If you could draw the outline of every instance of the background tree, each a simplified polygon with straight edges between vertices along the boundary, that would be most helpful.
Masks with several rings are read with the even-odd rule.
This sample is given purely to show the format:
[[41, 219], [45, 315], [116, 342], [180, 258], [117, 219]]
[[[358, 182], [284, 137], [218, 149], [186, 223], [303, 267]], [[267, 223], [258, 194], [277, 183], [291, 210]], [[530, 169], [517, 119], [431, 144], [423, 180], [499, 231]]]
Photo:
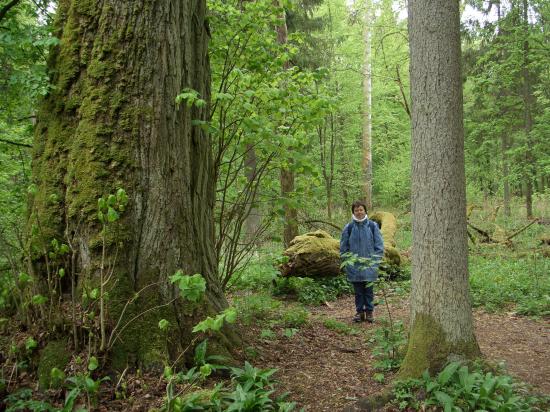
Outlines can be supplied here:
[[469, 294], [466, 225], [466, 200], [464, 162], [460, 39], [459, 26], [459, 2], [434, 1], [421, 1], [409, 2], [409, 27], [411, 62], [412, 136], [412, 208], [413, 230], [411, 317], [407, 353], [400, 370], [401, 376], [420, 376], [424, 370], [437, 371], [450, 360], [458, 358], [472, 359], [480, 354], [473, 329], [473, 321]]

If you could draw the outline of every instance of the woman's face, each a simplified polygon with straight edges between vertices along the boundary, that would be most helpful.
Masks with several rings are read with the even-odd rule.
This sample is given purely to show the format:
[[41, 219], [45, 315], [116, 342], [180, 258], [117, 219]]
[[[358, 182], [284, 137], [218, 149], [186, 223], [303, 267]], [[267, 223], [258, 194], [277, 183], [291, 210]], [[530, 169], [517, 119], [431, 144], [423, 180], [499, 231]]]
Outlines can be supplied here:
[[366, 216], [366, 212], [364, 207], [362, 206], [358, 206], [354, 208], [353, 213], [356, 218], [360, 220], [364, 218]]

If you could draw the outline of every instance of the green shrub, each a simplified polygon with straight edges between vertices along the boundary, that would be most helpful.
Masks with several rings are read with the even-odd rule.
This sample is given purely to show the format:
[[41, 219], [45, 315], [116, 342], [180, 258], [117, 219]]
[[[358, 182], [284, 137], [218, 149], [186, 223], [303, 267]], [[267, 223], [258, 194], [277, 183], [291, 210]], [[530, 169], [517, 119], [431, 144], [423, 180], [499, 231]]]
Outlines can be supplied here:
[[444, 412], [459, 411], [475, 411], [480, 410], [506, 412], [542, 410], [537, 407], [549, 406], [548, 400], [528, 395], [524, 389], [513, 381], [511, 377], [504, 375], [495, 375], [491, 372], [484, 372], [479, 365], [475, 365], [471, 368], [458, 362], [451, 362], [435, 377], [431, 377], [428, 372], [424, 373], [421, 379], [413, 379], [397, 382], [393, 390], [395, 399], [392, 403], [400, 409], [426, 410], [431, 407], [443, 408]]
[[229, 281], [228, 286], [228, 290], [247, 290], [258, 291], [262, 290], [267, 291], [271, 290], [274, 280], [280, 275], [274, 263], [274, 258], [269, 253], [256, 260], [250, 261], [247, 265], [238, 270]]
[[291, 307], [285, 310], [282, 316], [281, 322], [284, 327], [291, 328], [298, 328], [304, 325], [308, 322], [309, 312], [304, 308], [294, 306], [296, 307]]
[[334, 301], [340, 296], [353, 293], [353, 289], [350, 283], [346, 280], [345, 276], [339, 276], [335, 277], [325, 278], [320, 279], [296, 277], [280, 278], [276, 280], [276, 285], [274, 291], [274, 295], [291, 295], [295, 296], [299, 302], [310, 305], [318, 305], [328, 301]]
[[17, 391], [7, 396], [4, 400], [6, 404], [6, 412], [26, 411], [37, 412], [52, 412], [59, 410], [46, 402], [39, 400], [32, 399], [33, 393], [32, 389], [26, 388], [22, 388]]
[[259, 369], [246, 362], [243, 368], [231, 368], [231, 386], [226, 388], [221, 384], [210, 390], [198, 390], [183, 396], [177, 396], [169, 399], [163, 407], [162, 411], [179, 412], [200, 410], [221, 411], [269, 411], [289, 412], [295, 409], [295, 403], [285, 401], [286, 394], [274, 398], [275, 384], [271, 377], [277, 369]]
[[404, 329], [402, 321], [398, 321], [391, 325], [384, 326], [376, 329], [374, 336], [371, 340], [375, 343], [373, 353], [377, 360], [374, 365], [377, 370], [381, 372], [388, 372], [393, 370], [397, 370], [400, 366], [404, 356], [406, 340]]
[[271, 319], [275, 314], [277, 309], [281, 306], [281, 302], [274, 299], [268, 295], [261, 293], [263, 294], [251, 294], [246, 296], [235, 298], [234, 303], [240, 318], [245, 325], [248, 325], [254, 321]]

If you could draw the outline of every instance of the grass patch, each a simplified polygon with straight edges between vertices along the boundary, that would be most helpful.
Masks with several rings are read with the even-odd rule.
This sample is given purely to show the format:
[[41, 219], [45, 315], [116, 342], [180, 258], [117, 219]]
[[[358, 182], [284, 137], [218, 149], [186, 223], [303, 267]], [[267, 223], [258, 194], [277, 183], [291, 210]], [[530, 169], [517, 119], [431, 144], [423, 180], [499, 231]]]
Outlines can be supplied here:
[[541, 258], [535, 254], [531, 257], [517, 258], [511, 255], [489, 258], [482, 256], [470, 255], [470, 283], [474, 307], [482, 306], [489, 311], [497, 311], [513, 306], [518, 314], [540, 317], [550, 316], [550, 263], [550, 259]]
[[336, 320], [331, 318], [327, 318], [323, 320], [323, 324], [326, 328], [334, 331], [340, 334], [349, 335], [357, 335], [361, 332], [355, 328], [351, 327], [345, 323]]

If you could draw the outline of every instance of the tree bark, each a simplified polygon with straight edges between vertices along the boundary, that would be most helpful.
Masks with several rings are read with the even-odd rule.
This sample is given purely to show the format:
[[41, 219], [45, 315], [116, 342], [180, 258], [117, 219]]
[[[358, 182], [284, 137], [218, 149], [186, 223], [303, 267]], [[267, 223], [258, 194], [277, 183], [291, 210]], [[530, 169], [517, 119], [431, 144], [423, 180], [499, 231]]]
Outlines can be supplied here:
[[373, 176], [372, 167], [372, 88], [371, 35], [372, 13], [372, 2], [367, 0], [366, 5], [364, 21], [364, 45], [365, 49], [364, 56], [363, 99], [364, 97], [363, 124], [363, 188], [364, 196], [368, 210], [372, 210], [372, 180]]
[[[508, 152], [511, 146], [511, 137], [507, 131], [503, 131], [501, 134], [502, 167], [503, 177], [503, 194], [504, 212], [505, 216], [510, 217], [511, 215], [511, 203], [510, 184], [509, 180], [510, 176], [510, 168]], [[502, 37], [501, 21], [502, 17], [501, 12], [501, 5], [499, 1], [496, 5], [497, 11], [497, 19], [498, 31], [497, 36]], [[501, 99], [504, 93], [501, 91], [497, 97]], [[504, 117], [504, 109], [500, 112]]]
[[[281, 196], [285, 201], [283, 208], [284, 208], [284, 220], [283, 239], [285, 248], [289, 246], [292, 239], [298, 235], [297, 212], [296, 208], [290, 204], [291, 197], [294, 191], [294, 172], [291, 165], [292, 161], [289, 156], [288, 160], [290, 164], [288, 167], [281, 167], [280, 174]], [[277, 42], [282, 45], [287, 44], [288, 33], [286, 21], [286, 15], [283, 9], [280, 17], [281, 23], [276, 27], [277, 35]], [[290, 62], [286, 61], [284, 64], [284, 69], [287, 70], [290, 66]], [[276, 0], [279, 5], [280, 6], [279, 0]]]
[[[114, 267], [107, 313], [111, 327], [116, 323], [126, 303], [138, 291], [149, 286], [126, 310], [123, 323], [133, 319], [112, 345], [111, 358], [114, 368], [120, 368], [130, 364], [145, 366], [158, 364], [164, 352], [174, 356], [191, 341], [191, 326], [206, 314], [222, 310], [228, 305], [218, 283], [213, 228], [214, 183], [209, 138], [200, 127], [191, 125], [193, 120], [207, 120], [209, 106], [175, 104], [175, 97], [186, 88], [193, 89], [208, 103], [210, 95], [210, 72], [207, 51], [208, 34], [205, 19], [206, 1], [182, 2], [170, 0], [133, 2], [128, 0], [87, 2], [66, 0], [59, 2], [56, 26], [60, 45], [52, 54], [49, 64], [55, 88], [42, 104], [36, 129], [33, 171], [38, 190], [30, 209], [29, 224], [40, 221], [42, 240], [63, 239], [66, 232], [78, 254], [76, 275], [79, 289], [97, 286], [100, 266], [104, 263]], [[130, 198], [127, 210], [106, 234], [107, 262], [101, 260], [100, 225], [96, 218], [98, 197], [115, 192], [118, 187], [124, 187]], [[203, 305], [192, 310], [183, 302], [174, 301], [178, 292], [167, 280], [178, 268], [187, 274], [201, 273], [207, 281], [206, 298]], [[160, 318], [168, 319], [173, 329], [169, 334], [161, 333], [156, 325]], [[35, 262], [39, 261], [36, 245], [40, 240], [30, 237], [30, 246]], [[52, 205], [50, 197], [54, 193], [60, 201]], [[162, 310], [152, 309], [164, 305]]]
[[[261, 219], [260, 211], [258, 207], [255, 194], [250, 197], [250, 210], [245, 222], [245, 235], [248, 240], [254, 239], [260, 227]], [[257, 173], [257, 158], [254, 146], [249, 143], [246, 150], [245, 166], [246, 170], [245, 172], [249, 186], [251, 189], [254, 185], [254, 181], [258, 178]]]
[[528, 9], [528, 4], [527, 0], [523, 0], [523, 27], [524, 31], [522, 75], [523, 79], [524, 122], [524, 130], [526, 138], [525, 169], [524, 173], [525, 177], [525, 190], [526, 217], [529, 219], [533, 217], [532, 201], [533, 187], [533, 155], [531, 149], [532, 144], [531, 140], [531, 131], [533, 126], [532, 109], [534, 102], [534, 98], [531, 85], [531, 76], [529, 68], [529, 32]]
[[459, 21], [459, 1], [417, 0], [408, 4], [411, 65], [412, 129], [412, 205], [413, 229], [411, 316], [408, 349], [400, 371], [401, 377], [420, 376], [426, 368], [435, 373], [449, 360], [474, 357], [480, 354], [474, 333], [468, 281], [464, 149]]

